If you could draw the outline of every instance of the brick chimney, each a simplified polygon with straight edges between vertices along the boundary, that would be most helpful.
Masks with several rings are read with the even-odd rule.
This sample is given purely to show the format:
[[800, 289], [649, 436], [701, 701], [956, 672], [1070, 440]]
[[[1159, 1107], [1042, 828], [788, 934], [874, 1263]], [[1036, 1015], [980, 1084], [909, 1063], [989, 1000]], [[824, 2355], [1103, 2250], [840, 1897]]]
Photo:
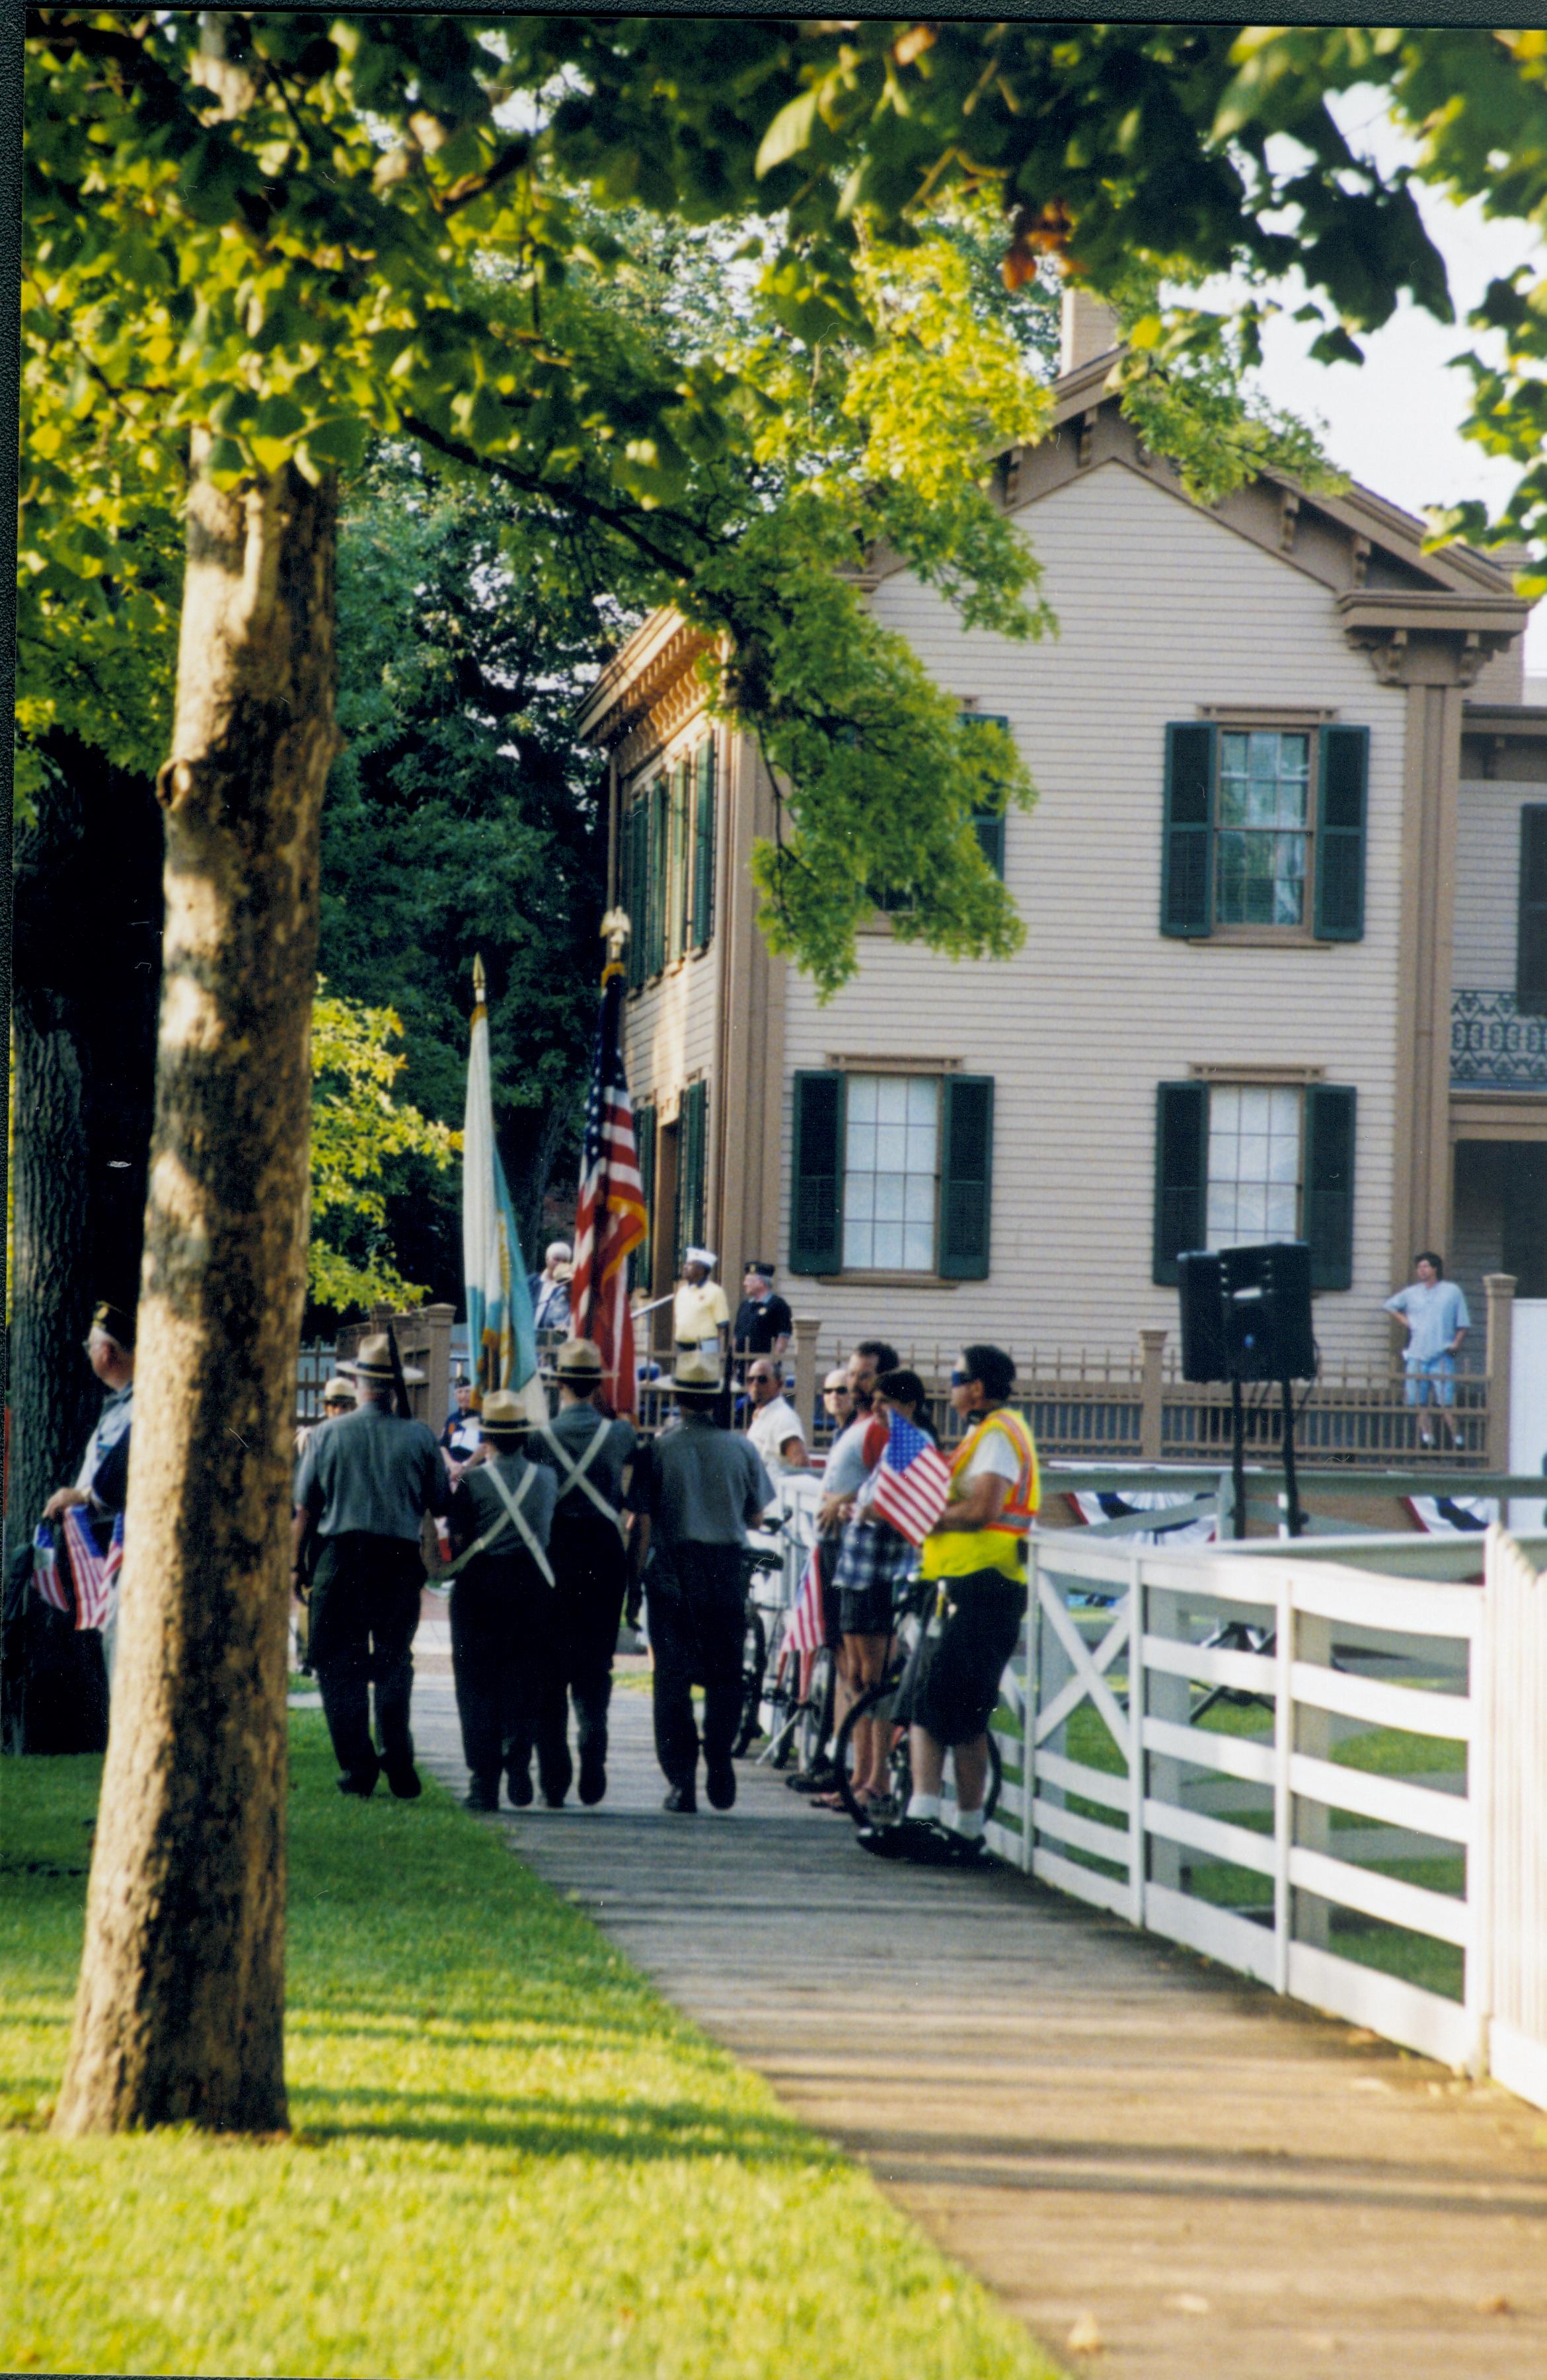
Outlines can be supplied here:
[[1121, 339], [1115, 310], [1071, 284], [1066, 284], [1062, 292], [1061, 310], [1059, 374], [1069, 373], [1099, 356], [1113, 351]]

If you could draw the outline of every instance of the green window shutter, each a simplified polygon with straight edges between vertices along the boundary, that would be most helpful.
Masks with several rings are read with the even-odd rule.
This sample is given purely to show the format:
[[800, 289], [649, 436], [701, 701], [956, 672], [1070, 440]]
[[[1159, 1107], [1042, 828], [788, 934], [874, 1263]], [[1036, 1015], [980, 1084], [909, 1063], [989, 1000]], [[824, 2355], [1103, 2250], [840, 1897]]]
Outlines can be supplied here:
[[647, 908], [649, 923], [647, 971], [652, 976], [660, 974], [666, 963], [667, 898], [670, 866], [670, 785], [664, 773], [657, 778], [649, 793], [649, 814]]
[[623, 905], [630, 920], [630, 934], [627, 948], [627, 983], [634, 989], [644, 980], [645, 933], [644, 897], [645, 892], [642, 844], [646, 815], [643, 804], [637, 798], [624, 814], [622, 839], [622, 856], [623, 880]]
[[656, 1139], [656, 1111], [653, 1105], [644, 1105], [635, 1110], [635, 1125], [638, 1167], [647, 1221], [646, 1237], [631, 1257], [633, 1287], [648, 1294], [652, 1287], [652, 1262], [655, 1220]]
[[1312, 1290], [1345, 1290], [1351, 1287], [1356, 1091], [1352, 1087], [1314, 1085], [1306, 1087], [1304, 1107], [1303, 1235], [1310, 1246]]
[[[974, 813], [973, 823], [985, 857], [996, 875], [1002, 880], [1005, 872], [1006, 816], [1002, 796], [998, 806]], [[1008, 735], [1009, 731], [1009, 716], [971, 711], [961, 713], [961, 722], [964, 728], [985, 724], [1000, 728]]]
[[707, 1135], [707, 1086], [702, 1080], [687, 1087], [682, 1094], [679, 1125], [676, 1227], [675, 1232], [677, 1267], [680, 1271], [686, 1246], [704, 1242]]
[[692, 942], [695, 948], [705, 948], [711, 939], [714, 920], [716, 804], [716, 742], [712, 734], [704, 737], [695, 753], [693, 917]]
[[1321, 939], [1354, 941], [1363, 937], [1369, 728], [1360, 726], [1326, 726], [1321, 732], [1314, 899], [1314, 932]]
[[1213, 930], [1213, 832], [1215, 731], [1212, 722], [1173, 722], [1166, 726], [1162, 868], [1161, 926], [1162, 934], [1183, 938], [1205, 937]]
[[981, 1280], [989, 1273], [994, 1078], [961, 1075], [944, 1077], [941, 1124], [942, 1164], [937, 1269], [943, 1278]]
[[690, 902], [692, 884], [691, 854], [692, 816], [691, 806], [692, 784], [689, 762], [679, 761], [671, 773], [671, 957], [682, 956], [690, 946]]
[[1547, 1014], [1547, 805], [1530, 804], [1521, 809], [1516, 1006], [1522, 1014]]
[[794, 1077], [794, 1134], [791, 1229], [791, 1269], [794, 1273], [832, 1274], [841, 1269], [841, 1197], [846, 1087], [842, 1074], [835, 1072], [797, 1072]]
[[1205, 1245], [1208, 1133], [1208, 1091], [1203, 1084], [1181, 1082], [1158, 1085], [1153, 1279], [1160, 1285], [1176, 1285], [1178, 1280], [1178, 1257], [1183, 1252], [1201, 1248]]

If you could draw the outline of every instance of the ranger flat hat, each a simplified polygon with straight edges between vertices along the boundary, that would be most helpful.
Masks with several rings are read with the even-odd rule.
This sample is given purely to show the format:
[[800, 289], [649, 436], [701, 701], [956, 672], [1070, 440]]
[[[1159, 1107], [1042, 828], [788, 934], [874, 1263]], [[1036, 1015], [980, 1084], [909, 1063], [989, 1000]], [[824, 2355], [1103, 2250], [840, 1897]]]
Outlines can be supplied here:
[[680, 1393], [707, 1397], [718, 1394], [721, 1385], [720, 1373], [717, 1366], [695, 1350], [682, 1353], [679, 1356], [672, 1376], [672, 1389]]
[[100, 1330], [127, 1351], [134, 1349], [135, 1323], [132, 1312], [110, 1302], [103, 1301], [94, 1306], [91, 1318], [91, 1327]]
[[353, 1381], [336, 1374], [324, 1382], [320, 1394], [320, 1402], [325, 1403], [332, 1402], [348, 1402], [353, 1403], [357, 1402], [357, 1389]]
[[[385, 1333], [367, 1336], [360, 1342], [352, 1364], [347, 1366], [357, 1378], [392, 1383], [395, 1377], [393, 1365], [391, 1343]], [[404, 1378], [409, 1384], [423, 1382], [426, 1376], [420, 1369], [405, 1365]]]
[[599, 1347], [592, 1341], [585, 1339], [571, 1339], [560, 1347], [556, 1359], [556, 1372], [561, 1378], [585, 1378], [595, 1382], [603, 1377], [604, 1366]]
[[514, 1391], [494, 1390], [484, 1396], [480, 1418], [484, 1433], [493, 1436], [513, 1436], [525, 1434], [530, 1427], [529, 1417], [522, 1401]]

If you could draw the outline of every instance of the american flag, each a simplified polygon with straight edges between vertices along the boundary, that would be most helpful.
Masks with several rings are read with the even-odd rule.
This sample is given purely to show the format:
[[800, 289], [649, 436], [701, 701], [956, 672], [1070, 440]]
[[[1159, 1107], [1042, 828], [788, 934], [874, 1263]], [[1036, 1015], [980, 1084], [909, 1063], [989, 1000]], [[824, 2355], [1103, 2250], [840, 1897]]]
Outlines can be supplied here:
[[888, 1438], [878, 1466], [870, 1508], [873, 1513], [889, 1523], [912, 1545], [921, 1546], [948, 1502], [951, 1473], [933, 1440], [896, 1411], [888, 1415]]
[[93, 1532], [81, 1517], [79, 1507], [67, 1507], [64, 1515], [65, 1544], [75, 1585], [77, 1630], [103, 1628], [110, 1614], [114, 1584], [123, 1560], [123, 1514], [116, 1515], [106, 1553], [99, 1551]]
[[55, 1609], [67, 1614], [71, 1609], [67, 1581], [61, 1574], [52, 1525], [42, 1521], [35, 1529], [33, 1551], [32, 1586], [42, 1600]]
[[818, 1548], [815, 1543], [812, 1548], [787, 1627], [784, 1648], [806, 1655], [814, 1654], [826, 1644], [825, 1605]]
[[571, 1297], [572, 1326], [576, 1335], [593, 1340], [603, 1356], [605, 1395], [616, 1414], [634, 1411], [636, 1396], [634, 1331], [629, 1299], [627, 1257], [646, 1237], [647, 1222], [629, 1091], [619, 1041], [623, 974], [610, 967], [604, 978], [592, 1082], [586, 1123]]

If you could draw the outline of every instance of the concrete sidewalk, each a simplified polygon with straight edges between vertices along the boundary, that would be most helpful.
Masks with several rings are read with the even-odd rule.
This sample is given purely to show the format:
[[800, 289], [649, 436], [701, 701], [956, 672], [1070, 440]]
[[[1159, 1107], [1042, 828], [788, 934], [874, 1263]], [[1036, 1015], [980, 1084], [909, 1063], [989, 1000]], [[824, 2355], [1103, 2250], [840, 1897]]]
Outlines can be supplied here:
[[[537, 1872], [574, 1900], [708, 2033], [767, 2075], [791, 2109], [860, 2158], [935, 2240], [987, 2280], [1070, 2368], [1124, 2380], [1299, 2380], [1322, 2371], [1369, 2380], [1540, 2380], [1547, 2371], [1547, 2117], [1303, 2010], [1000, 1869], [967, 1875], [893, 1867], [864, 1857], [845, 1819], [812, 1812], [773, 1775], [743, 1761], [733, 1814], [666, 1816], [645, 1693], [616, 1692], [610, 1793], [601, 1807], [486, 1817]], [[459, 1792], [465, 1782], [447, 1664], [430, 1653], [416, 1683], [415, 1723], [423, 1765]], [[1082, 2316], [1093, 2320], [1100, 2349], [1070, 2353], [1067, 2341]]]

